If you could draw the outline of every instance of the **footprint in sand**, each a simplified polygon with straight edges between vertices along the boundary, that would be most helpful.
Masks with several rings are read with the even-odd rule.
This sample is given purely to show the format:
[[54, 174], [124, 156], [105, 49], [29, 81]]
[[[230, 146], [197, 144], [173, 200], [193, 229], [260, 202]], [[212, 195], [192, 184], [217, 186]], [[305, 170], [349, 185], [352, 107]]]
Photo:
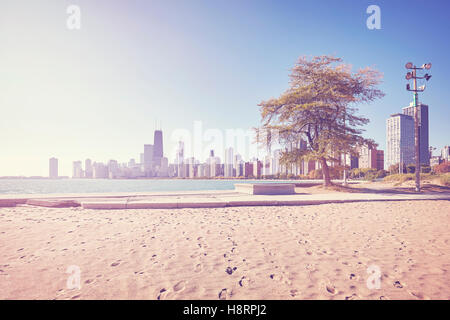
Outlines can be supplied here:
[[248, 286], [249, 282], [249, 278], [248, 280], [244, 275], [239, 281], [240, 282], [238, 282], [241, 287], [245, 287]]
[[328, 293], [334, 295], [338, 292], [337, 291], [334, 285], [329, 281], [324, 281], [322, 285], [323, 285]]
[[336, 292], [336, 290], [334, 286], [332, 285], [327, 285], [326, 288], [327, 292], [329, 292], [329, 293], [334, 295]]
[[219, 293], [218, 296], [218, 298], [221, 300], [226, 300], [231, 297], [231, 292], [228, 292], [227, 288], [222, 289]]
[[168, 291], [164, 288], [163, 288], [159, 290], [159, 293], [157, 297], [157, 300], [161, 300], [165, 298], [167, 295]]
[[202, 271], [203, 269], [203, 265], [200, 263], [196, 265], [194, 269], [195, 272], [198, 273]]
[[423, 293], [419, 292], [417, 292], [409, 291], [409, 294], [421, 300], [429, 300], [429, 297], [425, 296]]
[[269, 277], [274, 280], [281, 282], [282, 282], [287, 285], [292, 285], [292, 281], [290, 280], [288, 275], [286, 275], [283, 271], [282, 274], [271, 274]]
[[235, 271], [237, 270], [237, 267], [232, 267], [234, 268], [228, 267], [227, 267], [225, 271], [226, 271], [226, 273], [230, 275]]
[[184, 290], [186, 286], [186, 282], [185, 281], [181, 281], [177, 283], [173, 288], [174, 291], [176, 292], [180, 292]]

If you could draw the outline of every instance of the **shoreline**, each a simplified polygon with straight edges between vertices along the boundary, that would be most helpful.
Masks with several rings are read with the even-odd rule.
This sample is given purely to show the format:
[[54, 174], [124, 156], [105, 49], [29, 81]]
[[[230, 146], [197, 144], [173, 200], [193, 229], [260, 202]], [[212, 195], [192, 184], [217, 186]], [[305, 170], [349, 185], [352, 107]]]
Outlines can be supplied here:
[[70, 207], [82, 207], [86, 209], [150, 209], [169, 208], [173, 209], [180, 208], [212, 208], [254, 206], [291, 206], [314, 205], [333, 203], [342, 203], [384, 201], [409, 201], [432, 200], [450, 200], [450, 190], [445, 189], [424, 193], [411, 193], [405, 188], [390, 189], [380, 184], [377, 189], [368, 189], [363, 187], [367, 185], [360, 185], [354, 188], [345, 188], [341, 191], [323, 189], [317, 186], [313, 187], [295, 187], [295, 194], [283, 195], [251, 195], [233, 190], [190, 191], [172, 192], [132, 192], [102, 193], [53, 194], [0, 195], [0, 207], [13, 207], [22, 205], [59, 208]]

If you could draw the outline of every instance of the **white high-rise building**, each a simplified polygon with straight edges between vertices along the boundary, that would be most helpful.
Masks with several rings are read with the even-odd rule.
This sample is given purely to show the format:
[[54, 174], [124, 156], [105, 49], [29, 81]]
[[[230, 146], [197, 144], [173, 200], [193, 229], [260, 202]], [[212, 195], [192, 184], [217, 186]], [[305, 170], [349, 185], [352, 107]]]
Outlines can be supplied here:
[[219, 172], [221, 162], [220, 158], [215, 156], [214, 154], [214, 150], [210, 150], [210, 156], [211, 157], [207, 158], [206, 163], [209, 167], [209, 176], [207, 173], [207, 177], [215, 177], [220, 175], [220, 170]]
[[96, 179], [104, 179], [108, 178], [108, 168], [102, 163], [98, 163], [94, 162], [93, 165], [93, 177]]
[[448, 162], [449, 160], [450, 162], [450, 146], [444, 146], [441, 151], [441, 156], [443, 160]]
[[271, 159], [271, 174], [274, 175], [281, 173], [280, 166], [281, 151], [282, 150], [278, 149], [273, 151], [273, 156]]
[[204, 177], [208, 176], [206, 175], [206, 171], [208, 170], [209, 172], [209, 168], [207, 169], [207, 166], [206, 164], [200, 164], [198, 165], [198, 169], [197, 176], [200, 177]]
[[388, 170], [391, 165], [401, 164], [406, 165], [414, 163], [414, 120], [410, 115], [400, 114], [393, 114], [386, 122], [386, 154], [385, 169]]
[[85, 162], [85, 178], [93, 178], [93, 170], [92, 161], [90, 159], [86, 159]]
[[158, 174], [159, 177], [165, 177], [169, 176], [169, 166], [168, 159], [166, 157], [162, 157], [161, 160], [161, 162]]
[[53, 157], [49, 159], [49, 178], [54, 179], [58, 178], [58, 159], [57, 159]]
[[230, 148], [225, 149], [225, 155], [224, 172], [224, 176], [227, 177], [233, 177], [233, 173], [234, 155], [234, 151], [232, 147], [228, 147]]
[[111, 180], [112, 179], [119, 177], [120, 173], [119, 165], [117, 161], [115, 160], [110, 160], [108, 163], [108, 176]]
[[271, 163], [272, 165], [272, 158], [270, 154], [269, 154], [265, 156], [263, 161], [262, 174], [264, 176], [268, 176], [272, 174]]
[[180, 164], [184, 163], [184, 143], [183, 141], [179, 141], [178, 143], [178, 147], [176, 153], [175, 165], [176, 164]]
[[144, 147], [144, 164], [143, 162], [144, 168], [144, 172], [147, 177], [151, 176], [152, 174], [153, 158], [154, 150], [154, 146], [150, 144], [145, 144]]
[[73, 164], [73, 173], [72, 177], [75, 178], [83, 178], [82, 162], [80, 161], [74, 161]]
[[176, 156], [175, 163], [177, 166], [177, 176], [180, 177], [185, 177], [186, 175], [185, 169], [183, 165], [184, 163], [184, 143], [183, 141], [179, 141], [178, 143], [178, 147], [176, 152]]
[[234, 157], [234, 165], [233, 163], [234, 171], [234, 176], [236, 177], [241, 177], [239, 176], [243, 175], [243, 162], [242, 157], [240, 154], [236, 154]]

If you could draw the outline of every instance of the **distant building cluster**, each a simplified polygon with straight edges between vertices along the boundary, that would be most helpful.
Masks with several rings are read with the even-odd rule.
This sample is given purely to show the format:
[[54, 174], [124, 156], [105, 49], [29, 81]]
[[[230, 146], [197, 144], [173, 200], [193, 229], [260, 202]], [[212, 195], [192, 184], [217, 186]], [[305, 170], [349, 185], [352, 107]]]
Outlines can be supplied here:
[[[223, 161], [216, 155], [214, 150], [210, 150], [209, 157], [203, 162], [193, 157], [185, 157], [184, 142], [178, 142], [175, 159], [169, 165], [168, 158], [164, 157], [163, 146], [163, 134], [162, 130], [155, 130], [153, 144], [145, 144], [138, 163], [135, 159], [130, 159], [128, 163], [119, 163], [115, 160], [111, 160], [107, 163], [93, 162], [90, 158], [83, 161], [73, 161], [72, 178], [105, 179], [124, 179], [162, 177], [174, 178], [214, 178], [218, 177], [233, 178], [248, 178], [277, 177], [281, 175], [306, 176], [313, 170], [321, 169], [319, 161], [304, 161], [283, 165], [280, 160], [283, 150], [279, 149], [272, 151], [268, 150], [267, 155], [259, 159], [255, 157], [246, 162], [232, 147], [226, 148]], [[368, 145], [359, 148], [356, 155], [340, 155], [341, 163], [330, 163], [330, 166], [345, 164], [350, 168], [369, 168], [379, 170], [387, 169], [392, 165], [406, 165], [414, 163], [414, 108], [411, 103], [410, 106], [403, 108], [403, 113], [392, 114], [386, 121], [386, 134], [387, 138], [386, 151], [386, 162], [384, 152]], [[419, 112], [420, 162], [426, 165], [435, 165], [449, 160], [449, 146], [445, 146], [441, 151], [441, 155], [433, 157], [429, 148], [428, 123], [428, 105], [420, 104]], [[58, 159], [52, 157], [49, 161], [49, 178], [58, 178]], [[307, 148], [306, 141], [300, 140], [299, 142], [291, 145], [287, 150]]]
[[82, 178], [93, 179], [108, 179], [158, 177], [168, 177], [168, 159], [163, 156], [163, 134], [161, 130], [156, 130], [154, 133], [154, 144], [145, 144], [143, 152], [140, 156], [140, 162], [138, 162], [134, 159], [130, 159], [128, 163], [120, 163], [116, 160], [111, 160], [107, 163], [98, 162], [94, 162], [90, 159], [86, 159], [84, 162], [84, 169], [82, 161], [74, 161], [73, 166], [72, 177], [80, 179]]
[[[174, 161], [170, 165], [163, 151], [163, 134], [162, 130], [155, 130], [154, 135], [154, 144], [145, 144], [138, 163], [135, 159], [130, 159], [128, 163], [121, 163], [112, 159], [108, 163], [94, 162], [90, 159], [84, 160], [84, 167], [82, 161], [73, 161], [72, 177], [79, 179], [125, 179], [158, 177], [179, 178], [214, 178], [218, 177], [231, 178], [248, 178], [277, 177], [281, 175], [306, 176], [313, 170], [321, 169], [319, 161], [301, 161], [297, 163], [284, 165], [280, 162], [282, 150], [269, 151], [262, 159], [255, 158], [245, 161], [240, 154], [235, 152], [232, 147], [226, 148], [223, 161], [216, 155], [214, 150], [210, 150], [209, 157], [203, 162], [193, 157], [185, 157], [184, 144], [181, 140], [178, 144]], [[348, 156], [344, 161], [352, 168], [374, 168], [380, 171], [383, 167], [384, 159], [384, 152], [375, 148], [364, 147], [359, 150], [359, 156]], [[49, 163], [49, 178], [58, 178], [58, 162], [57, 158], [50, 158]], [[306, 141], [300, 139], [300, 142], [291, 145], [287, 150], [295, 148], [300, 149], [306, 148]], [[329, 164], [333, 166], [337, 164]]]
[[[412, 102], [410, 105], [402, 109], [404, 112], [391, 115], [386, 122], [386, 149], [387, 153], [385, 167], [388, 170], [390, 166], [400, 164], [401, 167], [415, 162], [414, 122], [414, 106]], [[429, 132], [429, 128], [428, 105], [420, 104], [418, 108], [419, 131], [420, 161], [421, 165], [430, 165]]]
[[[111, 160], [107, 163], [98, 162], [94, 162], [90, 159], [84, 160], [84, 168], [82, 161], [74, 161], [72, 168], [72, 178], [101, 179], [135, 178], [156, 177], [169, 177], [168, 164], [168, 159], [163, 154], [163, 134], [161, 130], [154, 131], [154, 145], [148, 144], [144, 145], [144, 152], [140, 154], [140, 163], [134, 159], [130, 159], [128, 163], [120, 163], [116, 160]], [[58, 160], [54, 158], [49, 159], [49, 178], [58, 178]]]
[[49, 178], [54, 179], [58, 178], [59, 177], [58, 170], [58, 159], [57, 159], [53, 157], [49, 159]]
[[436, 156], [431, 156], [431, 148], [430, 151], [430, 165], [433, 166], [438, 165], [444, 162], [449, 162], [450, 160], [450, 146], [444, 146], [441, 150], [440, 155]]
[[[192, 157], [188, 158], [184, 158], [184, 146], [183, 142], [179, 142], [174, 163], [169, 165], [169, 176], [183, 178], [213, 178], [217, 177], [234, 178], [250, 178], [273, 177], [279, 177], [280, 175], [307, 176], [310, 172], [321, 168], [321, 164], [317, 161], [311, 160], [302, 160], [296, 163], [286, 164], [281, 163], [282, 150], [278, 149], [273, 151], [268, 151], [266, 156], [261, 159], [254, 158], [249, 161], [244, 161], [241, 155], [233, 151], [235, 150], [231, 147], [225, 149], [225, 156], [222, 164], [220, 157], [216, 156], [214, 150], [210, 151], [209, 158], [203, 163]], [[352, 168], [374, 168], [382, 171], [384, 162], [384, 152], [375, 148], [364, 147], [360, 149], [358, 156], [348, 156], [345, 161]], [[306, 149], [307, 145], [305, 140], [301, 140], [297, 143], [293, 144], [286, 151], [294, 149]], [[331, 166], [339, 165], [339, 163], [332, 163]], [[344, 159], [341, 154], [342, 162]]]

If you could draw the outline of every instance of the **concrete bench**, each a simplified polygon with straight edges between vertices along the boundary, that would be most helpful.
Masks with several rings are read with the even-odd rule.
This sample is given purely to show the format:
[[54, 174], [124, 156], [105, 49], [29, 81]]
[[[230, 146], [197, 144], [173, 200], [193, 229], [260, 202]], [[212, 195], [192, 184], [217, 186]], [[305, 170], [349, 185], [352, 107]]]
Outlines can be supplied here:
[[247, 184], [235, 184], [235, 191], [248, 194], [257, 195], [278, 195], [295, 194], [295, 184], [285, 183], [259, 183], [255, 184], [249, 183]]

